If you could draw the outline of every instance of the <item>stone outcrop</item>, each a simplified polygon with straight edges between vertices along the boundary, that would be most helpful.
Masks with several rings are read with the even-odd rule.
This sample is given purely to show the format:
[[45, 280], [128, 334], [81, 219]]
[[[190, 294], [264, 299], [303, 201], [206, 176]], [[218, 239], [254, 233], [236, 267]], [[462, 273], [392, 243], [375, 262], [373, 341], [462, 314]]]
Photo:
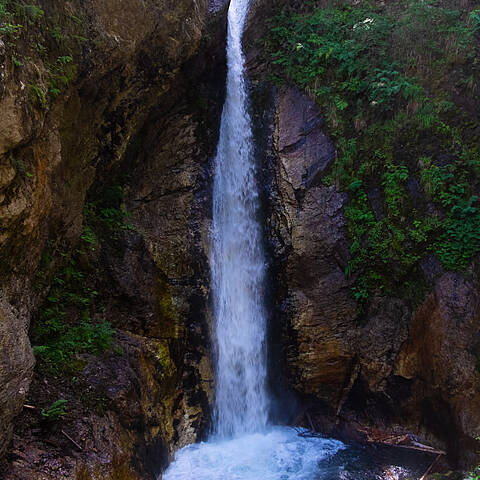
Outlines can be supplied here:
[[[413, 315], [408, 340], [404, 343], [395, 363], [395, 374], [410, 381], [411, 396], [404, 399], [405, 408], [418, 425], [431, 429], [437, 434], [445, 438], [448, 446], [458, 457], [469, 456], [469, 452], [477, 447], [474, 439], [480, 435], [479, 415], [480, 411], [480, 373], [478, 369], [478, 356], [480, 309], [478, 280], [454, 273], [446, 273], [438, 278], [432, 291]], [[413, 404], [411, 398], [423, 400], [423, 409]]]
[[0, 307], [0, 354], [0, 380], [2, 387], [0, 397], [1, 418], [0, 423], [1, 432], [0, 437], [0, 450], [3, 454], [7, 448], [13, 432], [13, 419], [19, 413], [29, 387], [34, 364], [34, 359], [28, 336], [29, 315], [28, 306], [13, 306], [3, 298]]
[[[350, 296], [349, 283], [343, 274], [348, 248], [344, 233], [344, 223], [342, 211], [346, 196], [320, 183], [317, 178], [335, 157], [335, 150], [331, 142], [322, 131], [323, 120], [316, 106], [303, 94], [296, 90], [287, 90], [279, 94], [275, 126], [275, 146], [278, 162], [275, 166], [275, 205], [271, 227], [276, 236], [275, 244], [282, 245], [282, 268], [288, 292], [282, 308], [289, 319], [287, 357], [287, 369], [293, 386], [305, 393], [316, 394], [333, 406], [339, 401], [353, 356], [348, 347], [350, 321], [355, 315], [355, 305]], [[312, 348], [315, 340], [321, 338], [322, 342]]]
[[[5, 479], [33, 479], [37, 480], [62, 479], [89, 480], [93, 478], [155, 478], [168, 462], [171, 448], [177, 439], [172, 420], [185, 424], [183, 415], [198, 415], [198, 411], [174, 407], [177, 397], [176, 366], [171, 360], [167, 342], [119, 332], [116, 341], [121, 353], [104, 354], [100, 357], [84, 356], [86, 364], [74, 385], [69, 382], [53, 383], [51, 378], [47, 382], [36, 373], [28, 395], [38, 404], [49, 390], [57, 391], [64, 399], [68, 399], [67, 414], [60, 425], [46, 421], [38, 423], [38, 412], [25, 410], [16, 426], [8, 467], [2, 474]], [[192, 432], [182, 432], [181, 436], [186, 440], [192, 440]]]

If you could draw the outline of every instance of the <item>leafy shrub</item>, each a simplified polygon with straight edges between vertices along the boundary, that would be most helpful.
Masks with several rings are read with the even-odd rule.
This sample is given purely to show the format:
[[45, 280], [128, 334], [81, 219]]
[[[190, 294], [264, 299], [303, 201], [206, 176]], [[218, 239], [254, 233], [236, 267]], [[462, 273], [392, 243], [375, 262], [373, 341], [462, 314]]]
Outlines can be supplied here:
[[86, 224], [85, 223], [81, 237], [82, 241], [91, 246], [96, 244], [97, 240], [96, 236], [90, 225]]
[[[36, 320], [32, 325], [31, 338], [40, 369], [49, 374], [58, 374], [66, 371], [73, 373], [83, 366], [77, 359], [77, 355], [83, 353], [97, 354], [112, 347], [114, 330], [101, 314], [103, 306], [98, 304], [98, 291], [94, 289], [96, 260], [93, 253], [96, 249], [97, 244], [108, 243], [118, 238], [120, 231], [133, 231], [133, 226], [126, 222], [128, 214], [122, 206], [124, 191], [120, 185], [106, 186], [95, 195], [95, 199], [86, 202], [84, 212], [84, 225], [79, 246], [58, 275], [49, 282], [48, 272], [54, 257], [69, 257], [66, 253], [62, 252], [54, 242], [50, 243], [42, 256], [41, 268], [37, 275], [37, 280], [42, 287], [50, 284], [50, 290]], [[59, 63], [70, 62], [67, 58]]]
[[478, 466], [471, 472], [470, 472], [466, 478], [466, 480], [480, 480], [480, 466]]
[[[90, 353], [97, 354], [111, 347], [114, 331], [109, 323], [104, 320], [93, 320], [92, 313], [97, 291], [86, 285], [88, 278], [83, 271], [78, 268], [76, 261], [72, 259], [63, 270], [62, 274], [55, 278], [46, 301], [32, 330], [31, 335], [34, 346], [34, 352], [39, 361], [40, 367], [47, 373], [55, 374], [65, 371], [73, 371], [80, 365], [76, 361], [76, 355], [80, 353]], [[87, 244], [95, 238], [89, 233], [84, 240]], [[84, 252], [79, 250], [79, 255]]]
[[93, 202], [87, 202], [85, 206], [85, 216], [88, 222], [98, 227], [111, 238], [117, 239], [122, 231], [127, 232], [131, 232], [135, 231], [135, 227], [128, 221], [130, 214], [122, 205], [124, 194], [123, 186], [118, 185], [105, 187], [103, 191], [99, 193], [98, 198]]
[[[0, 37], [5, 37], [7, 47], [10, 51], [12, 60], [15, 66], [23, 66], [25, 62], [41, 60], [47, 73], [47, 79], [41, 78], [42, 82], [39, 86], [35, 83], [30, 86], [30, 99], [34, 105], [45, 109], [49, 101], [57, 96], [77, 78], [77, 67], [73, 61], [73, 52], [78, 51], [81, 44], [87, 39], [75, 33], [84, 33], [84, 28], [78, 18], [66, 12], [66, 16], [57, 10], [60, 5], [49, 11], [48, 17], [45, 12], [40, 6], [17, 1], [0, 0]], [[15, 55], [16, 45], [20, 39], [22, 43], [21, 49], [25, 54], [21, 62]], [[62, 20], [62, 29], [57, 23], [60, 16]]]
[[55, 316], [44, 319], [45, 323], [37, 326], [35, 334], [37, 339], [45, 341], [45, 345], [34, 346], [34, 354], [42, 361], [46, 371], [50, 373], [58, 373], [66, 369], [74, 370], [76, 365], [74, 361], [75, 354], [80, 353], [90, 353], [97, 354], [106, 349], [110, 348], [114, 331], [109, 323], [103, 322], [92, 324], [88, 319], [84, 318], [79, 325], [72, 325], [64, 322], [62, 318], [64, 312], [57, 311], [53, 312], [48, 310], [48, 315], [55, 314], [60, 314], [60, 316]]
[[43, 109], [45, 109], [47, 105], [47, 100], [46, 95], [42, 88], [35, 84], [31, 84], [33, 85], [30, 85], [30, 93], [31, 93], [30, 97], [33, 103], [38, 105], [39, 106]]
[[8, 0], [0, 0], [0, 18], [3, 17], [5, 17], [9, 15], [8, 9], [7, 8]]
[[480, 32], [480, 9], [476, 9], [470, 13], [470, 19], [473, 25], [474, 29], [476, 33]]
[[33, 24], [38, 20], [44, 17], [44, 13], [43, 9], [36, 5], [32, 4], [23, 4], [18, 2], [14, 4], [15, 10], [15, 15], [19, 18], [25, 23]]

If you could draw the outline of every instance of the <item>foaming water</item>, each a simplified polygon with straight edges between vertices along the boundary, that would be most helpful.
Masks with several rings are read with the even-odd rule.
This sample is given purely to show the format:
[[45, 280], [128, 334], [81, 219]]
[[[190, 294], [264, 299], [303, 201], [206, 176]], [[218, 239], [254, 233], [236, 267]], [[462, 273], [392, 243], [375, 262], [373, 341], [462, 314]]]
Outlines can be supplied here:
[[285, 427], [269, 427], [262, 432], [247, 434], [230, 439], [211, 439], [207, 442], [188, 446], [177, 452], [175, 460], [164, 474], [163, 480], [408, 480], [419, 479], [433, 461], [434, 456], [399, 448], [352, 445], [346, 445], [336, 440], [310, 436], [307, 431]]
[[336, 453], [344, 447], [342, 443], [336, 440], [299, 436], [296, 430], [286, 427], [271, 427], [261, 433], [246, 434], [232, 439], [218, 439], [203, 443], [190, 445], [177, 453], [175, 461], [164, 474], [163, 480], [314, 480], [321, 471], [321, 463]]

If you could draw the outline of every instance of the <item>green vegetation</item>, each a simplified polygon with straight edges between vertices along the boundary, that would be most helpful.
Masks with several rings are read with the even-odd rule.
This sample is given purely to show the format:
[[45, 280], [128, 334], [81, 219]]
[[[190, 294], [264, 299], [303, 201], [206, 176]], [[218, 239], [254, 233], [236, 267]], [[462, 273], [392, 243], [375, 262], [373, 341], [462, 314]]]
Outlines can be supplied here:
[[107, 321], [94, 321], [94, 300], [98, 293], [85, 284], [85, 274], [77, 266], [76, 261], [72, 259], [59, 276], [55, 278], [47, 300], [33, 329], [32, 338], [34, 345], [34, 352], [40, 363], [40, 368], [49, 373], [58, 373], [65, 370], [73, 371], [82, 364], [76, 361], [75, 355], [79, 353], [92, 353], [97, 354], [106, 349], [111, 348], [114, 330]]
[[22, 23], [32, 25], [36, 22], [44, 17], [44, 12], [39, 6], [32, 4], [27, 4], [18, 2], [14, 2], [12, 6], [13, 6], [15, 15]]
[[23, 26], [15, 22], [14, 15], [10, 8], [8, 0], [0, 0], [0, 37], [6, 37], [10, 39], [15, 38], [20, 32]]
[[480, 32], [480, 9], [476, 9], [470, 13], [470, 18], [471, 20], [476, 33]]
[[21, 2], [17, 2], [6, 0], [0, 0], [0, 37], [6, 37], [9, 41], [13, 41], [28, 27], [34, 26], [36, 24], [42, 19], [44, 18], [44, 12], [39, 6], [32, 4], [28, 4]]
[[46, 95], [42, 88], [35, 84], [31, 84], [30, 87], [31, 97], [32, 103], [36, 103], [43, 109], [45, 109], [47, 105], [47, 100]]
[[[79, 244], [71, 257], [51, 240], [43, 254], [37, 280], [38, 288], [44, 288], [50, 284], [49, 293], [37, 319], [32, 326], [31, 337], [40, 370], [49, 374], [58, 374], [63, 372], [73, 374], [83, 367], [83, 362], [79, 359], [78, 354], [87, 353], [97, 354], [111, 348], [115, 351], [113, 340], [114, 331], [109, 323], [104, 319], [103, 308], [98, 299], [98, 292], [95, 287], [97, 281], [95, 274], [98, 246], [117, 240], [122, 232], [133, 232], [135, 227], [126, 222], [129, 213], [122, 207], [124, 194], [123, 187], [116, 185], [104, 187], [85, 203], [84, 216], [85, 221]], [[53, 271], [57, 270], [59, 261], [64, 267], [53, 279]]]
[[345, 6], [320, 9], [311, 4], [301, 13], [286, 9], [271, 21], [269, 36], [265, 40], [273, 71], [272, 80], [278, 83], [293, 82], [308, 92], [321, 106], [326, 115], [331, 136], [337, 141], [338, 157], [323, 181], [328, 185], [333, 184], [348, 193], [350, 199], [345, 211], [352, 258], [345, 271], [349, 275], [355, 275], [354, 297], [362, 304], [374, 293], [404, 293], [414, 299], [420, 294], [419, 260], [430, 252], [434, 253], [447, 270], [463, 270], [480, 251], [480, 204], [477, 194], [480, 170], [480, 150], [475, 126], [466, 114], [451, 101], [451, 92], [460, 86], [473, 100], [479, 89], [477, 82], [480, 67], [477, 36], [480, 10], [465, 12], [443, 8], [437, 0], [410, 0], [398, 2], [391, 6], [376, 6], [365, 1], [354, 7]]
[[28, 171], [26, 166], [23, 160], [13, 155], [13, 152], [9, 152], [8, 156], [11, 164], [19, 174], [23, 175], [29, 178], [33, 178], [33, 174]]
[[67, 400], [59, 399], [51, 404], [48, 408], [41, 410], [41, 414], [43, 418], [49, 421], [54, 421], [66, 415], [66, 408]]
[[471, 472], [469, 474], [466, 478], [466, 480], [480, 480], [480, 466], [479, 466], [476, 468]]
[[[104, 234], [103, 235], [113, 239], [118, 239], [121, 232], [129, 231], [131, 232], [135, 231], [134, 226], [127, 221], [129, 214], [126, 209], [122, 206], [122, 202], [124, 195], [124, 188], [120, 185], [112, 185], [104, 188], [94, 201], [87, 201], [85, 205], [85, 217], [88, 224], [93, 226]], [[93, 234], [84, 231], [83, 239], [89, 243], [88, 235]], [[90, 237], [90, 241], [94, 240]]]
[[[65, 371], [73, 372], [82, 367], [82, 363], [77, 360], [76, 355], [80, 353], [90, 353], [97, 354], [111, 347], [114, 331], [109, 323], [102, 319], [98, 320], [95, 301], [98, 292], [89, 285], [89, 277], [87, 252], [95, 241], [95, 237], [90, 227], [85, 226], [82, 238], [82, 246], [76, 252], [75, 257], [70, 259], [60, 274], [54, 278], [48, 297], [32, 329], [31, 335], [34, 351], [39, 363], [39, 368], [47, 373], [56, 374]], [[42, 260], [42, 266], [47, 269], [52, 259], [51, 254], [45, 254]], [[88, 265], [80, 268], [80, 263]]]
[[71, 55], [64, 55], [57, 58], [55, 63], [48, 66], [49, 82], [48, 81], [49, 88], [49, 92], [52, 97], [55, 97], [61, 93], [62, 89], [66, 88], [69, 84], [75, 80], [77, 73], [77, 68], [73, 63], [72, 65], [73, 59]]
[[9, 51], [9, 55], [15, 67], [19, 68], [24, 66], [28, 63], [35, 63], [35, 73], [32, 75], [29, 96], [32, 105], [41, 109], [46, 109], [50, 100], [55, 98], [69, 85], [77, 78], [77, 67], [74, 62], [74, 54], [86, 40], [80, 33], [83, 33], [82, 21], [77, 17], [69, 13], [59, 5], [50, 11], [49, 16], [40, 6], [19, 1], [0, 0], [0, 37], [6, 45]]
[[94, 409], [100, 414], [104, 414], [108, 408], [109, 402], [108, 398], [103, 394], [100, 393], [93, 390], [87, 389], [82, 393], [80, 398], [83, 404], [92, 409]]

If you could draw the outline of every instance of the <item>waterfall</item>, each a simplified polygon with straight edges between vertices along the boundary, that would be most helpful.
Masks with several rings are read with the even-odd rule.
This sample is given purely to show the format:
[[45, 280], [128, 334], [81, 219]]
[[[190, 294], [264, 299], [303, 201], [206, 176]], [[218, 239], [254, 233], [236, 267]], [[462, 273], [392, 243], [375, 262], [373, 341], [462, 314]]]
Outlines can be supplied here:
[[242, 47], [242, 36], [248, 8], [248, 0], [231, 0], [228, 15], [227, 57], [228, 65], [226, 97], [223, 109], [214, 172], [212, 241], [210, 260], [216, 354], [216, 391], [213, 421], [213, 434], [207, 442], [187, 446], [176, 453], [175, 460], [163, 475], [163, 480], [301, 480], [326, 479], [320, 468], [320, 462], [327, 459], [344, 447], [340, 441], [307, 436], [305, 430], [268, 425], [268, 399], [266, 389], [266, 361], [265, 340], [266, 324], [264, 302], [265, 260], [262, 244], [262, 231], [258, 220], [259, 200], [250, 117], [248, 111], [248, 97], [244, 74], [245, 62]]
[[265, 262], [258, 216], [259, 198], [256, 180], [250, 117], [248, 111], [248, 98], [244, 75], [244, 57], [242, 49], [242, 34], [248, 8], [248, 0], [232, 0], [228, 14], [227, 58], [228, 65], [226, 97], [221, 120], [220, 134], [215, 162], [213, 197], [213, 217], [212, 250], [210, 259], [215, 327], [215, 338], [217, 359], [216, 372], [216, 400], [214, 412], [214, 433], [223, 437], [258, 431], [265, 427], [268, 415], [265, 382], [266, 373], [264, 292]]

